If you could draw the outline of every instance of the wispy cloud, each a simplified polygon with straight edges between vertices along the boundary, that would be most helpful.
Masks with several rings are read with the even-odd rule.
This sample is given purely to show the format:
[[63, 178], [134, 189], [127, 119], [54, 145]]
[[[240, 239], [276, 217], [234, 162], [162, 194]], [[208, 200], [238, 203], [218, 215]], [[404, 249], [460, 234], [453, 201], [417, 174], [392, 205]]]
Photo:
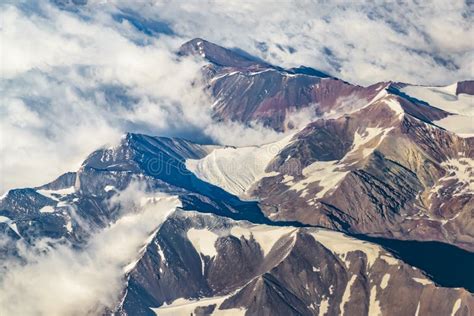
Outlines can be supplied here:
[[92, 235], [87, 245], [81, 250], [74, 249], [65, 244], [56, 244], [52, 241], [38, 240], [36, 248], [21, 251], [25, 262], [6, 261], [1, 264], [6, 266], [8, 272], [0, 277], [0, 314], [5, 315], [97, 315], [102, 314], [105, 308], [114, 308], [119, 301], [125, 282], [125, 272], [130, 264], [140, 256], [141, 249], [165, 219], [180, 203], [176, 197], [168, 197], [163, 195], [153, 196], [145, 194], [143, 189], [136, 182], [115, 198], [113, 202], [120, 206], [123, 214], [117, 221], [106, 228]]

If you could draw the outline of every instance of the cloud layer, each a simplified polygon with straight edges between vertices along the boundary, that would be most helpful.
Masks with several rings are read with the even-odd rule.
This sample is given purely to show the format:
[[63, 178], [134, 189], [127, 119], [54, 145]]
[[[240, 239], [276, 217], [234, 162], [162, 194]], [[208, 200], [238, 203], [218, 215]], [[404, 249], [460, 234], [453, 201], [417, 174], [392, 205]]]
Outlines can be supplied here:
[[228, 1], [214, 0], [202, 1], [192, 0], [178, 6], [172, 2], [162, 1], [136, 8], [168, 22], [177, 33], [190, 37], [202, 37], [228, 46], [241, 48], [278, 65], [292, 66], [305, 65], [315, 67], [352, 82], [364, 85], [389, 80], [431, 85], [447, 84], [464, 79], [472, 78], [474, 69], [472, 54], [474, 38], [472, 19], [474, 9], [470, 1], [455, 1], [405, 2], [387, 1], [363, 2], [306, 0], [280, 1]]

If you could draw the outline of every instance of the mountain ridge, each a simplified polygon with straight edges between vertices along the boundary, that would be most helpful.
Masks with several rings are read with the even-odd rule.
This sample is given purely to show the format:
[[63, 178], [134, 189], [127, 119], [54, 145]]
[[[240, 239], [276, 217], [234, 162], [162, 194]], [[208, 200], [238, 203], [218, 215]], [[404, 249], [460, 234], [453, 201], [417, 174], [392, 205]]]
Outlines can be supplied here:
[[[122, 286], [113, 303], [103, 307], [104, 314], [135, 315], [175, 314], [218, 315], [225, 312], [249, 315], [296, 315], [437, 314], [468, 315], [474, 312], [471, 276], [452, 278], [466, 289], [443, 283], [451, 272], [425, 268], [429, 262], [415, 262], [412, 257], [414, 240], [439, 242], [430, 251], [430, 258], [446, 245], [459, 248], [460, 257], [470, 263], [474, 246], [474, 228], [472, 218], [474, 199], [474, 137], [453, 130], [444, 121], [450, 118], [470, 118], [466, 102], [472, 101], [471, 80], [448, 87], [418, 87], [401, 83], [383, 82], [366, 87], [354, 85], [309, 68], [284, 69], [200, 39], [195, 39], [182, 46], [177, 55], [196, 55], [209, 61], [202, 69], [203, 90], [211, 96], [214, 120], [250, 125], [255, 122], [281, 133], [282, 140], [259, 146], [237, 147], [198, 144], [189, 140], [127, 133], [116, 146], [99, 149], [90, 154], [76, 171], [67, 173], [42, 186], [9, 190], [0, 200], [0, 231], [8, 237], [0, 248], [0, 264], [22, 255], [18, 247], [35, 248], [38, 241], [49, 240], [51, 252], [60, 245], [72, 245], [75, 252], [84, 249], [94, 234], [112, 226], [124, 216], [157, 204], [164, 194], [178, 198], [181, 204], [151, 233], [123, 271]], [[309, 123], [299, 128], [292, 122], [291, 113], [308, 109]], [[130, 204], [117, 204], [131, 189], [136, 191]]]

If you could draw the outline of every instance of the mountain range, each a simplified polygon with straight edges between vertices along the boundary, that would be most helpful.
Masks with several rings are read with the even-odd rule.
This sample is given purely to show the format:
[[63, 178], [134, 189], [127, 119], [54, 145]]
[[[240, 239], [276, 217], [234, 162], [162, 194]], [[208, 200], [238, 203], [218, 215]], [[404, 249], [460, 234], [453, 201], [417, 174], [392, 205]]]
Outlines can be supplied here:
[[[198, 80], [211, 100], [213, 119], [218, 122], [234, 122], [248, 126], [259, 124], [282, 134], [281, 140], [263, 145], [242, 147], [202, 144], [183, 139], [127, 133], [116, 146], [97, 150], [89, 155], [78, 170], [62, 175], [50, 183], [38, 187], [9, 190], [0, 200], [0, 231], [7, 236], [0, 245], [0, 262], [7, 262], [12, 258], [23, 259], [18, 244], [34, 248], [38, 240], [52, 240], [56, 243], [69, 245], [78, 251], [87, 247], [95, 232], [105, 229], [122, 218], [124, 207], [112, 202], [137, 183], [147, 197], [132, 201], [136, 207], [151, 206], [171, 196], [178, 199], [179, 205], [149, 232], [141, 246], [123, 267], [122, 288], [115, 295], [113, 305], [101, 306], [100, 314], [139, 315], [474, 315], [474, 220], [474, 81], [463, 81], [444, 87], [429, 87], [397, 82], [380, 82], [367, 87], [355, 85], [308, 67], [286, 69], [268, 63], [237, 49], [228, 49], [201, 39], [194, 39], [181, 46], [175, 58], [196, 58], [205, 62]], [[8, 273], [8, 265], [2, 264], [2, 273]]]

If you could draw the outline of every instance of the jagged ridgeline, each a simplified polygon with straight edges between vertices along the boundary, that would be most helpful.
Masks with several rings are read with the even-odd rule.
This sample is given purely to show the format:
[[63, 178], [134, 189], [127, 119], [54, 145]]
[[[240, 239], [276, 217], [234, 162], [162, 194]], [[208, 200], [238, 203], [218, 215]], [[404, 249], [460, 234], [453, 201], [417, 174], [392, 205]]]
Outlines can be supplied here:
[[[202, 70], [205, 92], [212, 98], [213, 119], [251, 125], [254, 121], [283, 134], [279, 141], [261, 146], [235, 147], [196, 144], [187, 140], [127, 133], [116, 147], [98, 149], [87, 158], [79, 169], [40, 187], [10, 190], [0, 199], [0, 230], [6, 236], [0, 246], [0, 259], [4, 264], [13, 258], [22, 259], [18, 246], [34, 248], [36, 241], [49, 239], [53, 244], [69, 245], [79, 253], [90, 246], [91, 237], [124, 217], [124, 206], [114, 202], [134, 185], [143, 195], [129, 207], [136, 212], [171, 196], [179, 199], [179, 206], [153, 228], [123, 267], [123, 283], [115, 295], [114, 303], [103, 307], [102, 312], [126, 315], [467, 315], [474, 313], [474, 276], [472, 272], [474, 244], [474, 136], [472, 132], [474, 81], [464, 81], [445, 87], [428, 87], [389, 82], [363, 87], [348, 83], [317, 70], [305, 67], [286, 69], [267, 63], [241, 51], [224, 48], [201, 39], [195, 39], [184, 44], [177, 54], [181, 56], [193, 55], [206, 61]], [[306, 110], [312, 120], [305, 126], [298, 128], [291, 113]]]

